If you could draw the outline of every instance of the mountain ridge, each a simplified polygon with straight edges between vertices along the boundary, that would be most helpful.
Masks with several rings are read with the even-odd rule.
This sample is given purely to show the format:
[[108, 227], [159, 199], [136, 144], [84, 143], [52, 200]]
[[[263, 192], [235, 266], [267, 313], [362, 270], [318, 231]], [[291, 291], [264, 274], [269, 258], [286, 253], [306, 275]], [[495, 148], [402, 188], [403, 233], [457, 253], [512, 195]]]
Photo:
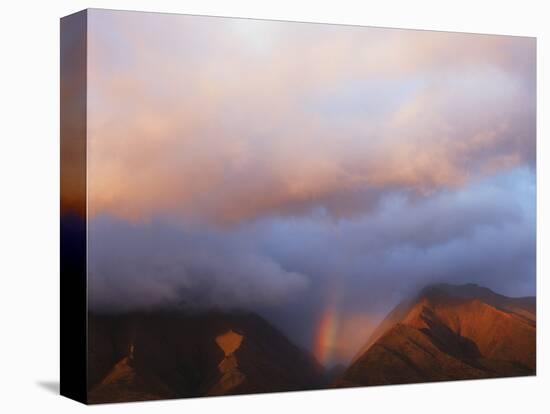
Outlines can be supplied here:
[[461, 379], [487, 378], [503, 376], [534, 375], [536, 371], [536, 300], [530, 297], [510, 298], [474, 284], [459, 285], [439, 284], [426, 287], [411, 299], [403, 301], [390, 312], [353, 359], [350, 365], [334, 385], [339, 387], [406, 383]]
[[257, 314], [245, 311], [170, 311], [166, 309], [148, 312], [104, 313], [89, 313], [89, 331], [88, 398], [90, 403], [97, 403], [319, 389], [329, 387], [343, 387], [532, 375], [536, 374], [536, 301], [534, 297], [511, 298], [474, 284], [458, 285], [439, 284], [428, 286], [396, 306], [378, 326], [348, 366], [332, 370], [324, 370], [311, 354], [295, 345], [281, 332]]

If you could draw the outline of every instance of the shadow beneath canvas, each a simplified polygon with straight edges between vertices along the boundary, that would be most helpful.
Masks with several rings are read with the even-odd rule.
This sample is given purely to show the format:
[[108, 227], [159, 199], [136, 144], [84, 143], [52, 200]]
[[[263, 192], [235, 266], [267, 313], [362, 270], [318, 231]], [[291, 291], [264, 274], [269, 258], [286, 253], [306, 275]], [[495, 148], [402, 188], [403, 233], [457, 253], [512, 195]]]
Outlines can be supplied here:
[[35, 383], [40, 387], [49, 392], [59, 395], [60, 391], [60, 386], [59, 381], [39, 381]]

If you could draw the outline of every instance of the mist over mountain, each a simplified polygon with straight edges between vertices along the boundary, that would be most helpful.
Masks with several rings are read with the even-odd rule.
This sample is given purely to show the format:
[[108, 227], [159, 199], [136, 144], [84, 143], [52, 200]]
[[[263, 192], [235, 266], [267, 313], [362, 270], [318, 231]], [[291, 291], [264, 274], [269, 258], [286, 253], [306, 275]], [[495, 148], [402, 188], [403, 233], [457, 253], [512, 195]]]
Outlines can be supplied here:
[[[307, 217], [270, 217], [233, 227], [217, 227], [173, 217], [162, 217], [149, 222], [130, 222], [109, 216], [96, 216], [89, 225], [89, 305], [93, 311], [128, 311], [186, 307], [202, 309], [246, 309], [266, 317], [295, 342], [308, 349], [313, 347], [322, 315], [328, 306], [335, 306], [343, 330], [356, 331], [359, 320], [369, 314], [373, 326], [397, 303], [427, 284], [443, 282], [452, 283], [474, 282], [509, 295], [534, 295], [535, 266], [534, 211], [531, 204], [534, 188], [522, 188], [534, 178], [528, 170], [516, 171], [455, 192], [445, 192], [414, 200], [401, 196], [389, 197], [377, 208], [364, 216], [334, 221], [320, 210]], [[334, 363], [348, 363], [361, 338], [358, 334], [352, 343], [334, 344], [339, 350]], [[511, 193], [523, 195], [513, 200], [509, 199]]]

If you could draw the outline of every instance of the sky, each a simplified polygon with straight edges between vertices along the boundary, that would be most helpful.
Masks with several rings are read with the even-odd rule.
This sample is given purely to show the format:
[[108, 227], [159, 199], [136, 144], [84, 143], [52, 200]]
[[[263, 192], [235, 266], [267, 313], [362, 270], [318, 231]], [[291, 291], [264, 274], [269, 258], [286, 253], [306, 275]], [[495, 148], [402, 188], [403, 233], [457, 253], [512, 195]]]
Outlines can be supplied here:
[[88, 24], [88, 170], [89, 302], [92, 309], [121, 311], [171, 306], [252, 310], [264, 316], [298, 344], [312, 351], [323, 365], [349, 362], [381, 319], [401, 300], [430, 283], [477, 283], [509, 296], [535, 295], [536, 197], [535, 161], [536, 45], [534, 38], [129, 12], [90, 10]]

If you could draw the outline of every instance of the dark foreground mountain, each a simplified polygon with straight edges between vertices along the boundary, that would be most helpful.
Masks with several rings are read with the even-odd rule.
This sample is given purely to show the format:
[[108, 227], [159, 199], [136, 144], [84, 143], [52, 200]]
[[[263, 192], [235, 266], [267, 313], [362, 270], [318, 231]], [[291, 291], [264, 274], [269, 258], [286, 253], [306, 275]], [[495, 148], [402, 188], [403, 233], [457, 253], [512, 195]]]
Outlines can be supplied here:
[[250, 393], [302, 390], [317, 388], [322, 385], [322, 369], [309, 354], [294, 345], [280, 332], [256, 314], [236, 312], [231, 313], [217, 312], [187, 314], [163, 312], [114, 315], [89, 315], [89, 356], [88, 365], [89, 403], [98, 403]]
[[500, 295], [480, 286], [469, 284], [460, 286], [446, 285], [437, 285], [426, 288], [416, 297], [397, 306], [380, 325], [344, 373], [335, 383], [336, 387], [410, 383], [420, 382], [532, 375], [536, 373], [536, 314], [535, 297], [511, 298]]

